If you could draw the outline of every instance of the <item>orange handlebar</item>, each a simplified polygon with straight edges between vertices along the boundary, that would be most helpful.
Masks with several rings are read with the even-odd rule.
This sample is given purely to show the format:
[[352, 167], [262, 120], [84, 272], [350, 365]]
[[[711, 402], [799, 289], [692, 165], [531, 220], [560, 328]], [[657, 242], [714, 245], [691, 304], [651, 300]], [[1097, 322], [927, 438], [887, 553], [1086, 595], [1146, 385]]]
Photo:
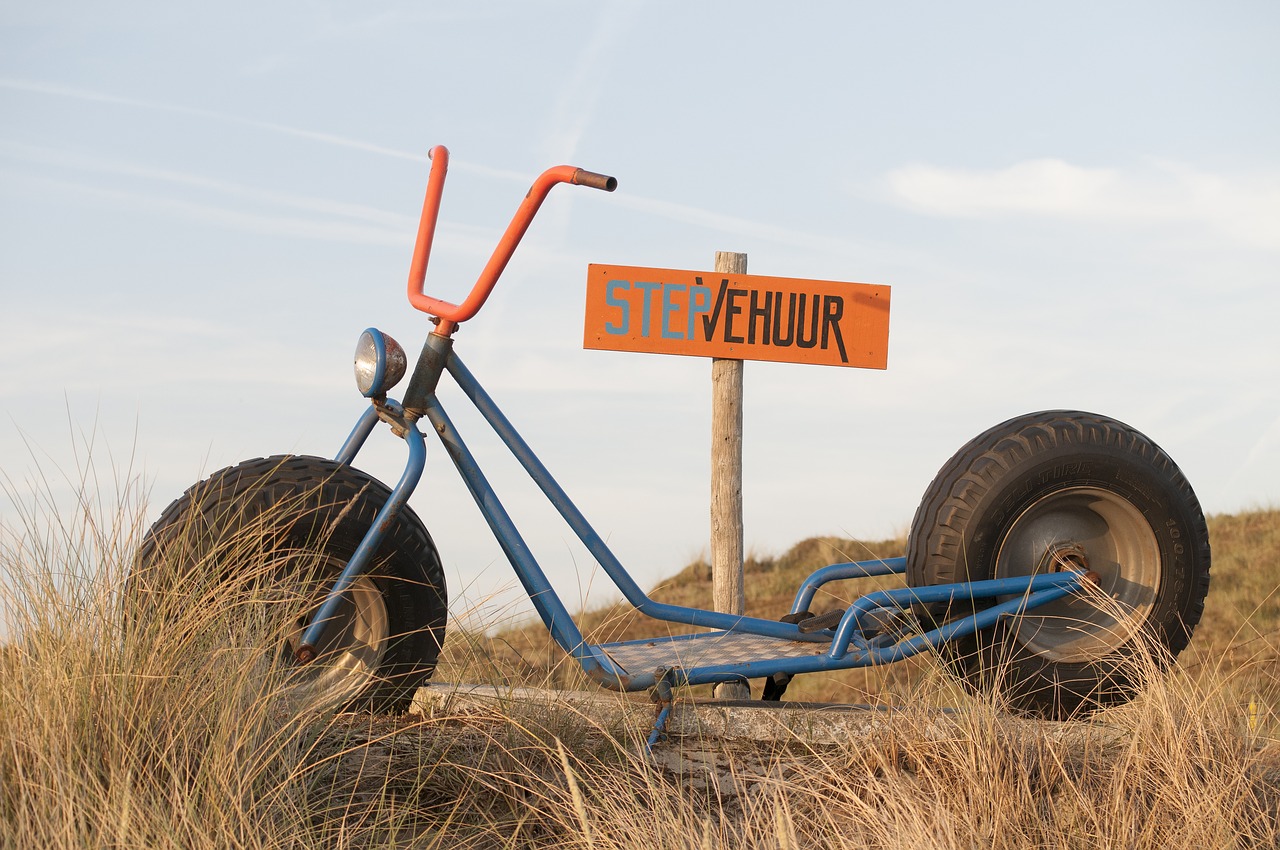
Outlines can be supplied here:
[[442, 323], [436, 332], [449, 336], [456, 325], [473, 317], [484, 304], [544, 199], [556, 183], [570, 183], [611, 192], [617, 187], [615, 178], [568, 166], [559, 166], [546, 170], [535, 181], [517, 211], [467, 298], [459, 305], [425, 295], [423, 291], [427, 266], [431, 250], [448, 163], [448, 150], [443, 146], [436, 146], [429, 154], [432, 164], [408, 281], [408, 298], [413, 307], [441, 319]]

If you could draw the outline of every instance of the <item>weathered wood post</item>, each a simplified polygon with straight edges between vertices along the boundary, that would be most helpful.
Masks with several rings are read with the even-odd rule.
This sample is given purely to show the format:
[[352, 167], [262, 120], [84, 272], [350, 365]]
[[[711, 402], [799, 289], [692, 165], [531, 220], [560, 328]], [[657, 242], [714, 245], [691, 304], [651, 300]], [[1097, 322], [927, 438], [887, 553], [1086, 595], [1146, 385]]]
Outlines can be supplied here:
[[[715, 610], [735, 614], [745, 614], [743, 505], [742, 496], [743, 376], [744, 361], [737, 359], [712, 358], [712, 439], [711, 454], [710, 553], [713, 582], [713, 606]], [[714, 271], [725, 274], [745, 275], [747, 271], [747, 254], [717, 251]], [[721, 699], [750, 699], [749, 686], [739, 683], [723, 683], [714, 688], [714, 697]]]

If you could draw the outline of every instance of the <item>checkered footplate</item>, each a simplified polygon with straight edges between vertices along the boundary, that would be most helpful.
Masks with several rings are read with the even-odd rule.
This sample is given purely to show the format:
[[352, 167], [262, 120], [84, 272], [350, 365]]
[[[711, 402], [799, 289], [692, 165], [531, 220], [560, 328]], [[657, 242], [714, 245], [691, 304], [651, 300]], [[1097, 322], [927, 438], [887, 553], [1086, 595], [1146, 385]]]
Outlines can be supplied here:
[[830, 648], [830, 641], [814, 642], [789, 641], [764, 636], [720, 631], [675, 638], [662, 638], [644, 642], [633, 642], [599, 645], [597, 649], [604, 651], [614, 663], [628, 673], [675, 667], [688, 668], [822, 655]]

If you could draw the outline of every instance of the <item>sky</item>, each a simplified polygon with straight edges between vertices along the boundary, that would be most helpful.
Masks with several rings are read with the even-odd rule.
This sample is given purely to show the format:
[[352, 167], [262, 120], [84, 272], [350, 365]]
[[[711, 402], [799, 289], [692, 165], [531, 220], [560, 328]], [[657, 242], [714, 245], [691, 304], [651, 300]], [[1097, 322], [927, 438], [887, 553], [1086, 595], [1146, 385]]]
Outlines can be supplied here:
[[[587, 263], [711, 270], [716, 250], [746, 253], [752, 274], [887, 284], [892, 292], [888, 369], [881, 371], [753, 362], [745, 364], [744, 508], [747, 550], [772, 555], [811, 535], [877, 540], [906, 533], [921, 495], [940, 466], [969, 439], [997, 422], [1035, 410], [1073, 408], [1114, 416], [1153, 438], [1180, 464], [1209, 514], [1280, 504], [1280, 52], [1280, 7], [1268, 2], [1001, 3], [525, 2], [0, 2], [0, 521], [21, 536], [40, 488], [72, 512], [78, 480], [93, 467], [108, 505], [122, 480], [148, 493], [148, 519], [199, 478], [244, 459], [285, 452], [333, 456], [364, 407], [350, 373], [356, 336], [377, 325], [415, 355], [430, 325], [405, 299], [404, 286], [433, 145], [448, 145], [452, 156], [426, 292], [458, 302], [469, 289], [528, 186], [544, 168], [566, 163], [617, 177], [615, 194], [562, 186], [552, 192], [487, 306], [457, 333], [457, 351], [640, 583], [649, 587], [707, 552], [711, 362], [698, 358], [582, 350]], [[447, 567], [453, 616], [493, 626], [532, 610], [443, 453], [429, 437], [427, 471], [411, 504], [433, 534]], [[571, 609], [615, 598], [603, 575], [449, 386], [440, 394]], [[394, 482], [404, 461], [404, 445], [381, 428], [356, 465]]]

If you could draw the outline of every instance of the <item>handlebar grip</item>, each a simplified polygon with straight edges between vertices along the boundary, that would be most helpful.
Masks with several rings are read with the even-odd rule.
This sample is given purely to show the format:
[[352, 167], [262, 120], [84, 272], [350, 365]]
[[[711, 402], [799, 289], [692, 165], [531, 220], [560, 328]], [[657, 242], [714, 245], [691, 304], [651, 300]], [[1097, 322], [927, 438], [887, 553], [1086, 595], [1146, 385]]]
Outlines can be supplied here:
[[609, 192], [613, 192], [617, 187], [617, 181], [615, 177], [592, 172], [581, 169], [577, 169], [573, 174], [572, 183], [576, 185], [580, 185]]

